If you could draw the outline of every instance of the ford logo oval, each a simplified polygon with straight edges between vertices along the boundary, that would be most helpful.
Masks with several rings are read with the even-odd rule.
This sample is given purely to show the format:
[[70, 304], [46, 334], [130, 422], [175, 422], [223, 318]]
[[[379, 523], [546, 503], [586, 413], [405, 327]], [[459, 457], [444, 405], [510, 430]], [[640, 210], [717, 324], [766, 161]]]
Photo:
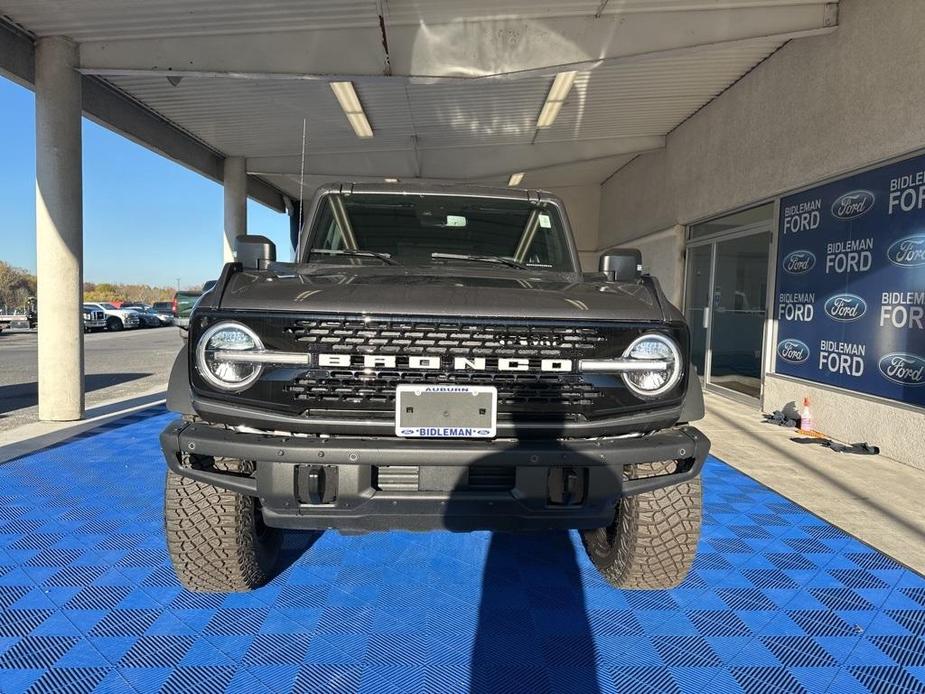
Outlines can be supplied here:
[[842, 293], [831, 296], [824, 302], [824, 312], [833, 320], [844, 322], [851, 322], [859, 319], [867, 313], [867, 303], [863, 298], [854, 294], [846, 293]]
[[892, 382], [907, 386], [916, 386], [925, 384], [925, 358], [918, 355], [907, 353], [891, 353], [882, 357], [878, 363], [878, 367], [883, 377]]
[[903, 267], [915, 267], [925, 265], [925, 234], [914, 234], [898, 240], [889, 246], [887, 253], [889, 260], [894, 264]]
[[816, 258], [812, 252], [807, 250], [795, 250], [788, 254], [784, 259], [782, 263], [783, 270], [790, 274], [803, 274], [809, 271], [815, 266]]
[[865, 190], [855, 190], [843, 194], [834, 201], [831, 207], [832, 216], [841, 220], [849, 220], [861, 216], [870, 210], [873, 206], [876, 198], [872, 192]]
[[788, 338], [779, 342], [777, 349], [778, 356], [785, 361], [795, 364], [800, 364], [805, 362], [809, 359], [810, 351], [808, 346], [803, 342], [796, 339]]

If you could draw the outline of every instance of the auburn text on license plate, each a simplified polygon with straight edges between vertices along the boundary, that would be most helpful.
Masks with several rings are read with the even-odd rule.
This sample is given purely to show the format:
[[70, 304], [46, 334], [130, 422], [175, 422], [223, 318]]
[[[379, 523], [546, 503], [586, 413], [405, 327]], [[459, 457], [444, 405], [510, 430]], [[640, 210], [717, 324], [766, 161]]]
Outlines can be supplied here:
[[402, 437], [463, 438], [490, 438], [496, 435], [497, 388], [490, 386], [444, 385], [426, 385], [407, 384], [396, 387], [396, 435]]

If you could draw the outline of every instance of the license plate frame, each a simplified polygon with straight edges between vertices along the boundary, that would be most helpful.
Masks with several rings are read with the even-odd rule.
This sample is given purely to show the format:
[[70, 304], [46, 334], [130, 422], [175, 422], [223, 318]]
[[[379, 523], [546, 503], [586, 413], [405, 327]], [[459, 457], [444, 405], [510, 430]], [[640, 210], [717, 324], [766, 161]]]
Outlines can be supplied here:
[[497, 431], [497, 389], [493, 386], [471, 385], [431, 385], [401, 384], [396, 387], [395, 410], [395, 435], [404, 438], [495, 438]]

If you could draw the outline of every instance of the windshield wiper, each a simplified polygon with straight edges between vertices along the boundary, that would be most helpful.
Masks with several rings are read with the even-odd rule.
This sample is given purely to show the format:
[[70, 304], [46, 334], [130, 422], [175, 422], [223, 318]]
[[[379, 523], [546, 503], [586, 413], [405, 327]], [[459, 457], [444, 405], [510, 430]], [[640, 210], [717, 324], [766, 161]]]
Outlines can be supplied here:
[[335, 255], [355, 257], [369, 257], [378, 259], [390, 265], [398, 265], [399, 263], [393, 259], [389, 254], [360, 249], [311, 249], [309, 252], [309, 257], [315, 253], [319, 253], [329, 255]]
[[500, 256], [476, 255], [455, 254], [451, 253], [434, 252], [430, 255], [432, 259], [461, 260], [468, 261], [501, 264], [518, 269], [527, 270], [527, 266], [515, 260]]

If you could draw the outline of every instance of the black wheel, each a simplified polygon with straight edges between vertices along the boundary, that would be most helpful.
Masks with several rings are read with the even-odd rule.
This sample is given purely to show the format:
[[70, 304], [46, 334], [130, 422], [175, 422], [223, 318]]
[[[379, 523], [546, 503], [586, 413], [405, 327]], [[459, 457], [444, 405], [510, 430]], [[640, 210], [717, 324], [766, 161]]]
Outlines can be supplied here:
[[119, 331], [123, 330], [124, 326], [122, 320], [114, 316], [109, 316], [106, 321], [106, 329], [110, 331]]
[[[607, 581], [615, 587], [623, 589], [667, 589], [679, 585], [685, 578], [692, 564], [700, 534], [702, 507], [702, 480], [698, 477], [693, 480], [650, 492], [625, 498], [617, 505], [613, 524], [604, 528], [581, 531], [582, 539], [589, 557]], [[631, 478], [646, 477], [671, 472], [677, 464], [673, 461], [628, 466]]]
[[[261, 586], [272, 578], [281, 542], [281, 532], [264, 524], [259, 502], [255, 499], [187, 478], [168, 471], [165, 496], [165, 527], [169, 554], [177, 576], [183, 585], [191, 591], [204, 592], [247, 591]], [[238, 460], [222, 459], [214, 461], [216, 467], [244, 472], [249, 464]]]

